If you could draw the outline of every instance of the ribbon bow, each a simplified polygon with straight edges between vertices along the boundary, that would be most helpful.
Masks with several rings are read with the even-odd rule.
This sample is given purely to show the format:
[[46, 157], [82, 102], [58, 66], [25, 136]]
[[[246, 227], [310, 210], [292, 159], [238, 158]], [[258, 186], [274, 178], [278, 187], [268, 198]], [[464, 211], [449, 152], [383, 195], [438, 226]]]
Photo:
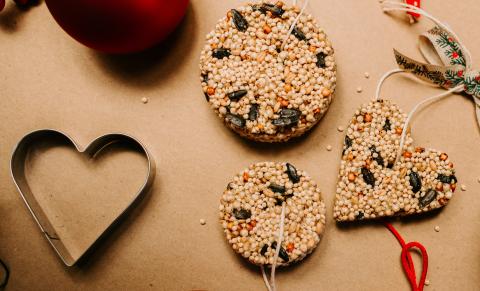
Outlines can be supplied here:
[[471, 68], [472, 61], [470, 53], [459, 40], [455, 33], [447, 26], [420, 8], [411, 5], [388, 1], [383, 2], [384, 11], [399, 10], [421, 14], [432, 20], [437, 25], [419, 37], [419, 48], [427, 63], [420, 62], [406, 56], [395, 50], [394, 51], [396, 61], [401, 70], [410, 72], [420, 79], [447, 89], [458, 89], [454, 92], [464, 92], [471, 95], [476, 105], [477, 122], [480, 128], [480, 71]]

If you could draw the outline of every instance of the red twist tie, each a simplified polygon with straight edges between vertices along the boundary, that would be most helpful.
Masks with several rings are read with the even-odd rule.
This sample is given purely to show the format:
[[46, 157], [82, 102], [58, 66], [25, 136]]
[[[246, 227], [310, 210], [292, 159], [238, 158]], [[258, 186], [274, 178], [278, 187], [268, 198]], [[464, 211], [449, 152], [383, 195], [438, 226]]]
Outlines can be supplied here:
[[[428, 255], [426, 250], [424, 246], [418, 242], [410, 242], [406, 244], [404, 240], [397, 230], [389, 223], [385, 222], [384, 224], [392, 233], [397, 239], [402, 247], [401, 258], [402, 265], [405, 272], [412, 288], [412, 291], [423, 291], [425, 284], [426, 277], [428, 268]], [[422, 271], [420, 281], [418, 285], [416, 275], [415, 268], [410, 252], [412, 248], [416, 248], [420, 250], [422, 258]]]
[[[421, 0], [406, 0], [405, 3], [420, 8]], [[408, 14], [415, 18], [419, 18], [421, 15], [417, 13], [413, 12], [407, 12], [407, 14]]]

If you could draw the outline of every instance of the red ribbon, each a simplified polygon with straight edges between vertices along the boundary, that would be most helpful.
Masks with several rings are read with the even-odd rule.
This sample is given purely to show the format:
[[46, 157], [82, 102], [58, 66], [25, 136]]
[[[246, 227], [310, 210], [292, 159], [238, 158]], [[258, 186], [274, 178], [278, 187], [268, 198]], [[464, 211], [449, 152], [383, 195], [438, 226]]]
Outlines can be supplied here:
[[[401, 256], [401, 260], [403, 268], [406, 274], [413, 291], [423, 291], [425, 284], [426, 277], [428, 268], [428, 255], [426, 250], [424, 246], [418, 242], [412, 242], [406, 243], [402, 237], [396, 229], [389, 223], [385, 222], [385, 226], [389, 229], [399, 242], [402, 248]], [[410, 252], [412, 248], [416, 248], [420, 250], [422, 258], [422, 271], [420, 281], [418, 285], [416, 275], [415, 268]]]

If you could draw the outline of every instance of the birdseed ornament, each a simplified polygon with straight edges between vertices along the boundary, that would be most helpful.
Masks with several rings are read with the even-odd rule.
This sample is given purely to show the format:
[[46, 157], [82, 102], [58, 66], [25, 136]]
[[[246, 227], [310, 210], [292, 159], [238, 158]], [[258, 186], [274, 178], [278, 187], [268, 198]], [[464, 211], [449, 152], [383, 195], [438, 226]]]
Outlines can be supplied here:
[[[386, 73], [381, 79], [376, 90], [375, 100], [360, 107], [355, 113], [346, 132], [337, 186], [333, 217], [339, 222], [365, 220], [419, 214], [431, 211], [447, 205], [456, 189], [457, 182], [454, 166], [447, 154], [442, 151], [415, 146], [409, 129], [410, 121], [414, 114], [421, 106], [454, 93], [464, 92], [472, 96], [476, 106], [477, 116], [480, 126], [480, 72], [471, 69], [471, 55], [451, 29], [419, 7], [399, 2], [382, 1], [383, 11], [404, 11], [431, 19], [437, 26], [420, 37], [420, 49], [428, 63], [422, 63], [407, 57], [395, 50], [395, 57], [399, 68]], [[417, 104], [408, 115], [403, 113], [401, 109], [391, 101], [379, 98], [382, 85], [387, 78], [398, 73], [411, 73], [422, 80], [439, 86], [448, 90], [424, 100]], [[417, 242], [406, 243], [400, 235], [390, 223], [385, 222], [385, 226], [395, 235], [402, 248], [402, 263], [413, 291], [424, 289], [428, 265], [427, 249]], [[423, 262], [422, 275], [417, 286], [415, 270], [409, 250], [415, 248], [420, 250]], [[441, 65], [434, 64], [435, 60], [441, 60]]]
[[[290, 163], [261, 162], [251, 165], [236, 175], [228, 185], [221, 198], [220, 205], [220, 222], [223, 228], [227, 240], [235, 251], [253, 264], [260, 266], [264, 280], [268, 290], [276, 290], [275, 283], [275, 269], [279, 266], [287, 266], [303, 259], [315, 249], [324, 233], [326, 210], [320, 189], [306, 172], [298, 170]], [[271, 279], [267, 278], [265, 267], [271, 267]]]
[[[426, 212], [445, 206], [452, 197], [457, 185], [454, 167], [447, 154], [441, 151], [414, 146], [408, 127], [413, 114], [423, 105], [454, 93], [464, 92], [471, 95], [476, 105], [477, 119], [480, 126], [480, 71], [473, 70], [470, 52], [466, 49], [452, 30], [422, 9], [409, 5], [396, 2], [386, 1], [382, 3], [385, 11], [399, 10], [417, 13], [431, 19], [437, 26], [420, 37], [420, 49], [429, 63], [418, 62], [394, 50], [397, 63], [400, 68], [388, 72], [380, 81], [376, 94], [376, 100], [360, 108], [351, 121], [346, 137], [337, 187], [334, 216], [337, 221], [356, 220], [405, 215]], [[391, 101], [379, 99], [379, 95], [382, 83], [391, 75], [406, 72], [411, 73], [422, 80], [449, 90], [428, 98], [417, 104], [407, 116]], [[442, 65], [433, 64], [435, 59], [441, 60]]]
[[266, 1], [248, 4], [228, 11], [227, 15], [219, 20], [213, 31], [207, 34], [206, 42], [200, 57], [201, 85], [207, 101], [228, 127], [245, 138], [263, 142], [282, 142], [301, 135], [311, 129], [324, 115], [332, 101], [336, 84], [336, 67], [333, 48], [325, 33], [310, 14], [304, 12], [309, 0], [306, 0], [301, 10], [297, 5], [289, 6], [280, 1], [276, 2]]

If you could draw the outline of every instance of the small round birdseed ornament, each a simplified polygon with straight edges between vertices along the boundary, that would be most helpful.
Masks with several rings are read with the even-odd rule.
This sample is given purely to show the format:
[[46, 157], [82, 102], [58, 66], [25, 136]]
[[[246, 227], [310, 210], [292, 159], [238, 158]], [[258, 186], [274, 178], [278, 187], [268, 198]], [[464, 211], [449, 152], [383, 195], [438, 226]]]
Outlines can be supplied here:
[[263, 162], [251, 165], [236, 175], [228, 185], [222, 196], [220, 206], [220, 221], [227, 239], [234, 250], [254, 264], [261, 266], [268, 265], [285, 266], [301, 260], [315, 249], [324, 232], [326, 208], [320, 190], [314, 181], [305, 172], [297, 170], [293, 165], [286, 163]]
[[327, 110], [332, 100], [336, 82], [336, 68], [333, 49], [324, 32], [311, 15], [304, 12], [306, 5], [301, 9], [295, 6], [288, 6], [280, 2], [258, 2], [230, 10], [216, 25], [214, 30], [208, 34], [200, 58], [201, 84], [207, 100], [211, 106], [227, 126], [242, 136], [253, 140], [265, 142], [282, 142], [301, 135], [310, 129], [320, 120]]

